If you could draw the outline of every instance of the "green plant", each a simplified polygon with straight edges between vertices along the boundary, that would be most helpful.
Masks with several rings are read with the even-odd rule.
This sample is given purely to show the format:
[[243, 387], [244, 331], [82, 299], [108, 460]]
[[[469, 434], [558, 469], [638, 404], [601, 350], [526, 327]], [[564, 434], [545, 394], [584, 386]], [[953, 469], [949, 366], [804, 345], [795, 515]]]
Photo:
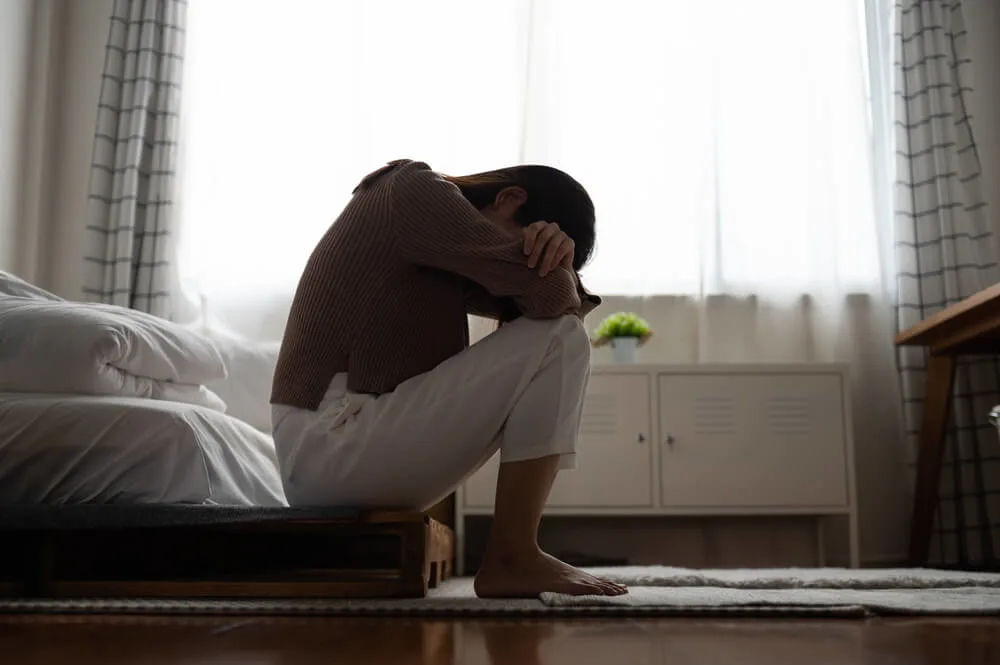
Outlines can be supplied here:
[[644, 338], [650, 335], [651, 331], [647, 322], [635, 314], [631, 313], [619, 312], [606, 317], [599, 325], [595, 331], [595, 335], [598, 340], [606, 340], [631, 337], [638, 338]]

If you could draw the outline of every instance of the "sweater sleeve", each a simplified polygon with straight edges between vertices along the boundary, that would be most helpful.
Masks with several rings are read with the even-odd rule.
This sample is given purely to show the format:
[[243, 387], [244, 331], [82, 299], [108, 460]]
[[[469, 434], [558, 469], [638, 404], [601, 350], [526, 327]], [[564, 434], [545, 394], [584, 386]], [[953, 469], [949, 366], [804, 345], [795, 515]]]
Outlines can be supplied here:
[[[464, 298], [468, 314], [494, 319], [501, 322], [510, 322], [521, 316], [516, 304], [511, 298], [496, 298], [476, 283], [470, 282], [465, 287]], [[582, 304], [578, 314], [581, 319], [588, 315], [603, 303], [599, 296], [590, 293], [580, 284], [578, 292]]]
[[535, 269], [528, 268], [521, 238], [504, 232], [486, 219], [464, 197], [458, 188], [421, 162], [402, 163], [393, 177], [391, 200], [395, 241], [402, 256], [414, 264], [451, 272], [471, 280], [497, 298], [511, 298], [521, 313], [527, 318], [542, 319], [580, 313], [581, 303], [577, 279], [569, 270], [559, 269], [542, 278]]

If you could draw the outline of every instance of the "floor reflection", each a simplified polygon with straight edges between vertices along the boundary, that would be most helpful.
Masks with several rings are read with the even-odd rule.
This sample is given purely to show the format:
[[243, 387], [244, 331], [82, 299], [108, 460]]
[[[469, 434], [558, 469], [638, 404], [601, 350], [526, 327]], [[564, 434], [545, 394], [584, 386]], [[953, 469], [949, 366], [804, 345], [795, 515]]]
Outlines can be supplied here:
[[1000, 619], [907, 620], [695, 620], [691, 619], [647, 620], [620, 619], [451, 621], [378, 618], [148, 617], [0, 616], [0, 652], [4, 663], [27, 665], [71, 662], [77, 665], [210, 665], [236, 663], [250, 665], [295, 665], [353, 663], [408, 665], [579, 665], [589, 663], [644, 665], [648, 663], [771, 665], [784, 662], [820, 665], [994, 665], [1000, 663]]

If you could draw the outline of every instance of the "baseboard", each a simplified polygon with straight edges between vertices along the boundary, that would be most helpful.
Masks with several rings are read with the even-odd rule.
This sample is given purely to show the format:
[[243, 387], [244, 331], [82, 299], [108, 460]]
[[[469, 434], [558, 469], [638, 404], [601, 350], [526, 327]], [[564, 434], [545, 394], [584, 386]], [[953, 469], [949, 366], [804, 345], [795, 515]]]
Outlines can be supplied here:
[[[925, 566], [921, 567], [943, 570], [951, 570], [971, 572], [1000, 572], [1000, 559], [993, 561], [986, 561], [966, 566], [955, 563], [940, 563], [930, 562]], [[861, 563], [861, 567], [870, 569], [885, 568], [914, 568], [908, 561], [906, 555], [890, 555], [888, 556], [864, 557]]]
[[910, 567], [908, 564], [908, 559], [906, 555], [901, 553], [896, 553], [892, 554], [862, 555], [861, 560], [861, 568], [905, 568]]

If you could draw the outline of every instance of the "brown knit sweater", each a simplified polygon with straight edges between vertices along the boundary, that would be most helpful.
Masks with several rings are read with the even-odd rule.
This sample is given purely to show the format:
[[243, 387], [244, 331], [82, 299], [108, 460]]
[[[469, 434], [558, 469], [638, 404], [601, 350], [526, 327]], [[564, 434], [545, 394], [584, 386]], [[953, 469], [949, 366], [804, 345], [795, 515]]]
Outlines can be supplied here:
[[541, 319], [589, 312], [602, 301], [584, 291], [575, 273], [561, 268], [541, 278], [537, 270], [528, 268], [520, 235], [507, 233], [483, 217], [462, 195], [458, 188], [421, 162], [398, 160], [367, 176], [355, 191], [354, 196], [314, 250], [304, 270], [293, 301], [276, 368], [271, 403], [316, 410], [336, 373], [348, 373], [348, 390], [379, 394], [392, 391], [400, 382], [431, 369], [468, 346], [468, 313], [509, 321], [519, 315]]

